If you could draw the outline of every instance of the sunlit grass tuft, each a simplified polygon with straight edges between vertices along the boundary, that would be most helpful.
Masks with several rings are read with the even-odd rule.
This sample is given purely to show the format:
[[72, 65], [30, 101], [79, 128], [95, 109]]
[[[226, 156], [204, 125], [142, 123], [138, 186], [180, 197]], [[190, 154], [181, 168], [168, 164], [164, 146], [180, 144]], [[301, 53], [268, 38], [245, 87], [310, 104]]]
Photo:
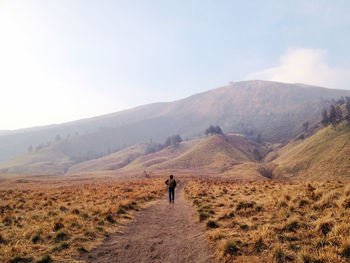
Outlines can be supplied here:
[[140, 209], [145, 203], [156, 199], [163, 195], [165, 188], [163, 179], [148, 179], [146, 180], [111, 181], [84, 183], [73, 183], [69, 185], [62, 183], [54, 184], [32, 183], [28, 186], [13, 185], [12, 189], [0, 189], [0, 262], [49, 262], [53, 261], [62, 262], [74, 262], [80, 253], [84, 253], [97, 246], [111, 233], [116, 232], [119, 225], [133, 218], [131, 212]]
[[256, 181], [244, 182], [215, 179], [194, 179], [187, 184], [186, 189], [187, 198], [195, 200], [194, 205], [197, 209], [199, 220], [205, 222], [207, 229], [208, 241], [216, 248], [215, 253], [220, 262], [305, 262], [320, 263], [349, 262], [350, 258], [350, 211], [348, 204], [350, 193], [350, 185], [336, 181], [306, 183], [269, 181]]

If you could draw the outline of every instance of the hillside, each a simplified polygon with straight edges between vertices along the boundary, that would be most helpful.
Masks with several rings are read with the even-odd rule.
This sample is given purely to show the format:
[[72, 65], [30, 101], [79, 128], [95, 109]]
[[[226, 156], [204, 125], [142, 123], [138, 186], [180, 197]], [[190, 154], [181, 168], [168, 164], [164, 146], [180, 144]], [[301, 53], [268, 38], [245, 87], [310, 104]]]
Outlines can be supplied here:
[[123, 165], [119, 165], [120, 160], [126, 160], [131, 147], [111, 155], [77, 164], [71, 167], [68, 172], [70, 174], [86, 174], [104, 171], [109, 174], [132, 173], [137, 173], [141, 174], [143, 171], [156, 172], [170, 170], [179, 173], [191, 171], [196, 173], [205, 171], [210, 173], [237, 177], [252, 176], [258, 176], [256, 169], [258, 165], [257, 161], [260, 155], [266, 154], [268, 148], [256, 143], [249, 142], [241, 136], [233, 135], [215, 135], [200, 139], [182, 142], [177, 146], [173, 146], [167, 147], [157, 152], [140, 154], [140, 156], [129, 162], [124, 162]]
[[255, 161], [253, 153], [255, 147], [246, 141], [243, 137], [232, 135], [228, 135], [224, 136], [220, 135], [215, 135], [201, 140], [193, 147], [184, 153], [177, 157], [161, 164], [155, 166], [155, 168], [160, 168], [167, 169], [165, 168], [182, 169], [214, 169], [222, 172], [226, 170], [230, 169], [236, 165], [244, 162]]
[[138, 170], [144, 170], [157, 169], [158, 166], [176, 158], [189, 150], [197, 144], [200, 139], [182, 142], [177, 146], [170, 146], [158, 152], [153, 153], [139, 157], [129, 164], [121, 170], [127, 171]]
[[183, 170], [203, 174], [219, 175], [222, 177], [226, 177], [240, 179], [256, 179], [261, 177], [256, 170], [259, 165], [258, 160], [267, 153], [268, 148], [253, 142], [248, 142], [243, 136], [229, 135], [216, 135], [200, 140], [196, 145], [177, 157], [165, 162], [149, 167], [152, 169], [170, 169], [176, 172]]
[[56, 174], [63, 174], [67, 171], [70, 166], [74, 164], [74, 161], [62, 151], [53, 145], [51, 145], [37, 151], [23, 154], [15, 158], [0, 164], [0, 173], [25, 174], [51, 175]]
[[69, 168], [68, 173], [71, 174], [85, 172], [97, 171], [106, 170], [115, 170], [120, 169], [127, 165], [135, 159], [148, 153], [150, 149], [150, 144], [137, 144], [112, 154], [99, 158], [79, 163]]
[[271, 163], [276, 166], [275, 171], [276, 175], [282, 175], [294, 178], [296, 177], [302, 179], [331, 179], [350, 178], [350, 127], [346, 121], [343, 121], [336, 129], [330, 126], [320, 130], [315, 134], [303, 140], [293, 141], [281, 149], [278, 153], [278, 157]]
[[333, 99], [338, 99], [342, 96], [350, 96], [350, 91], [330, 89], [304, 85], [264, 81], [244, 81], [232, 83], [227, 86], [200, 93], [187, 98], [172, 102], [150, 104], [119, 112], [93, 118], [67, 123], [0, 133], [0, 161], [9, 160], [27, 151], [30, 146], [34, 148], [54, 141], [58, 134], [65, 142], [64, 153], [75, 160], [85, 160], [108, 154], [135, 144], [148, 142], [161, 143], [170, 135], [179, 134], [185, 139], [193, 139], [203, 135], [205, 129], [211, 124], [220, 125], [224, 132], [244, 133], [254, 137], [261, 133], [263, 140], [279, 142], [291, 138], [301, 130], [302, 124], [306, 121], [312, 123], [319, 120], [322, 109]]
[[[193, 146], [196, 142], [196, 140], [186, 142], [182, 142], [179, 146], [175, 147], [170, 146], [156, 152], [148, 151], [150, 144], [143, 144], [129, 147], [123, 150], [117, 152], [113, 154], [108, 155], [104, 157], [79, 163], [73, 166], [68, 170], [68, 174], [84, 174], [92, 172], [103, 171], [108, 171], [113, 172], [122, 170], [125, 171], [140, 171], [149, 170], [153, 166], [160, 163], [165, 162], [174, 158], [186, 151]], [[144, 149], [139, 146], [144, 146]], [[132, 155], [132, 158], [129, 156]]]

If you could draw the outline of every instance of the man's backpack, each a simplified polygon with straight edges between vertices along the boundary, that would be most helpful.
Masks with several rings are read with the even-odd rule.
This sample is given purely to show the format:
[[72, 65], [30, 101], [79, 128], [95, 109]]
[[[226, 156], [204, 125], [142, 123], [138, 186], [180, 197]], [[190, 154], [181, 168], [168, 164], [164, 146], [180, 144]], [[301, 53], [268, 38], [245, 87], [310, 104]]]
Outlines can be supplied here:
[[176, 181], [173, 179], [169, 179], [168, 183], [168, 187], [172, 189], [174, 189], [176, 186]]

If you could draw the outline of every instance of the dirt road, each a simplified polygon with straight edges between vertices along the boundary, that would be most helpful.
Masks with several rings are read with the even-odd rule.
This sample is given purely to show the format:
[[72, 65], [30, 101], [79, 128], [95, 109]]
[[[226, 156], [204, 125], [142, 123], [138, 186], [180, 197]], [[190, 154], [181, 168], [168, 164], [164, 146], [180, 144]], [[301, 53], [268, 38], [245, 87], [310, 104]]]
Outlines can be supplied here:
[[155, 204], [136, 213], [135, 216], [135, 221], [123, 227], [122, 230], [123, 234], [113, 234], [99, 247], [84, 255], [83, 258], [87, 262], [102, 263], [122, 262], [129, 263], [133, 262], [154, 263], [162, 262], [181, 263], [191, 262], [196, 263], [211, 263], [215, 261], [210, 257], [211, 251], [207, 245], [204, 236], [204, 226], [196, 222], [194, 218], [193, 211], [188, 201], [184, 200], [184, 182], [177, 187], [175, 195], [175, 203], [170, 205], [166, 197]]

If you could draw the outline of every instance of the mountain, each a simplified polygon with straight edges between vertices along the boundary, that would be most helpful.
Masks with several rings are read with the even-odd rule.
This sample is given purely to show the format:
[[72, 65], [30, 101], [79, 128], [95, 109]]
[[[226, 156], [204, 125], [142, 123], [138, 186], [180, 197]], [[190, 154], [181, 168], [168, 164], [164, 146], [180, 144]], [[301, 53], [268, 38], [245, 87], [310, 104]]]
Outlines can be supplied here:
[[[26, 159], [34, 159], [37, 163], [41, 161], [34, 157], [44, 151], [57, 153], [64, 164], [64, 171], [72, 165], [83, 161], [97, 158], [120, 150], [132, 145], [142, 143], [163, 143], [167, 137], [173, 134], [179, 134], [186, 140], [202, 137], [206, 128], [211, 124], [220, 125], [224, 132], [244, 133], [254, 137], [261, 136], [264, 140], [276, 142], [286, 141], [300, 132], [302, 128], [302, 124], [307, 121], [311, 124], [319, 120], [323, 108], [328, 106], [332, 100], [338, 99], [342, 96], [350, 96], [350, 91], [330, 89], [299, 84], [292, 84], [264, 81], [244, 81], [233, 83], [227, 86], [215, 89], [173, 102], [150, 104], [119, 112], [106, 115], [63, 124], [12, 131], [4, 135], [0, 135], [0, 161], [4, 161], [14, 158], [15, 164], [19, 154], [24, 154]], [[55, 159], [45, 162], [57, 163]], [[2, 166], [4, 170], [9, 169]], [[28, 150], [32, 151], [25, 154]]]
[[271, 162], [277, 175], [293, 178], [306, 179], [333, 179], [350, 178], [350, 124], [346, 121], [344, 121], [335, 128], [331, 126], [321, 129], [311, 136], [303, 140], [294, 140], [281, 149], [277, 152], [278, 157]]

